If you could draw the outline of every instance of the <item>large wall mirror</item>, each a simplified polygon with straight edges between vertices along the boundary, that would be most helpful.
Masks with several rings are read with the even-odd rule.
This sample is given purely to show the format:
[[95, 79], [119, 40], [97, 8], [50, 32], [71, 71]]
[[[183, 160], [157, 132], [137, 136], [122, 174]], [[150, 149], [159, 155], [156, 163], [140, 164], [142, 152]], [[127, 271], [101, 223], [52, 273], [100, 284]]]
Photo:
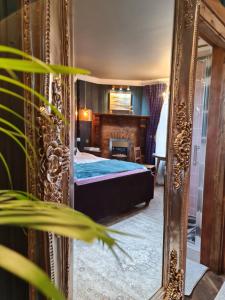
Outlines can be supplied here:
[[74, 162], [75, 192], [75, 207], [99, 222], [114, 229], [140, 236], [140, 238], [120, 237], [120, 245], [130, 258], [116, 250], [119, 261], [99, 243], [89, 246], [81, 242], [74, 242], [74, 299], [149, 299], [162, 287], [164, 236], [164, 193], [166, 166], [169, 87], [171, 67], [174, 12], [175, 5], [174, 0], [166, 1], [129, 1], [76, 0], [75, 5], [75, 60], [78, 67], [90, 70], [91, 76], [79, 76], [76, 81], [76, 139]]
[[[163, 285], [163, 257], [168, 264], [169, 258], [166, 252], [168, 240], [167, 230], [169, 221], [169, 185], [165, 175], [173, 176], [174, 167], [168, 166], [168, 154], [172, 154], [168, 148], [168, 127], [172, 129], [173, 95], [170, 89], [171, 82], [177, 85], [179, 78], [174, 83], [170, 73], [178, 71], [172, 68], [173, 38], [175, 10], [179, 5], [174, 0], [166, 1], [128, 1], [76, 0], [75, 5], [74, 33], [75, 37], [75, 61], [77, 66], [91, 71], [90, 76], [78, 76], [75, 81], [76, 100], [73, 104], [76, 112], [74, 158], [74, 207], [97, 221], [114, 229], [140, 236], [138, 239], [126, 236], [120, 239], [122, 248], [129, 254], [130, 258], [116, 250], [119, 261], [109, 252], [97, 242], [90, 247], [79, 241], [74, 242], [73, 294], [75, 299], [151, 299]], [[185, 141], [186, 136], [182, 137], [182, 130], [188, 130], [191, 114], [186, 119], [180, 119], [181, 140], [178, 139], [178, 159], [185, 160], [189, 154], [183, 157], [182, 143], [191, 143], [190, 139]], [[175, 187], [179, 194], [182, 183], [182, 173], [188, 165], [188, 160], [183, 167], [178, 160]], [[186, 19], [186, 28], [192, 27], [191, 11], [195, 5], [188, 6], [189, 2], [185, 1], [185, 9], [189, 8], [190, 20]], [[193, 286], [191, 272], [188, 270], [187, 287]], [[185, 101], [181, 105], [181, 118], [185, 118]], [[194, 262], [190, 261], [186, 268], [192, 270]], [[170, 122], [167, 120], [170, 111]], [[179, 57], [175, 57], [180, 64]], [[175, 86], [173, 92], [177, 93]], [[184, 152], [190, 150], [185, 148]]]
[[[191, 150], [192, 102], [194, 86], [195, 59], [197, 44], [197, 25], [199, 0], [161, 0], [157, 1], [143, 0], [81, 0], [35, 1], [23, 0], [23, 47], [25, 51], [40, 57], [47, 63], [74, 64], [90, 71], [90, 75], [77, 76], [73, 78], [63, 77], [61, 81], [50, 76], [45, 76], [43, 81], [35, 83], [48, 98], [58, 105], [68, 121], [67, 125], [56, 124], [56, 130], [47, 132], [44, 124], [41, 128], [41, 137], [31, 130], [29, 132], [44, 160], [48, 162], [47, 152], [51, 143], [60, 137], [60, 145], [63, 149], [62, 163], [59, 167], [56, 180], [49, 181], [49, 175], [52, 171], [50, 162], [45, 164], [45, 169], [37, 166], [37, 178], [32, 170], [28, 170], [28, 184], [30, 191], [42, 198], [67, 204], [84, 213], [100, 223], [113, 229], [128, 233], [134, 236], [118, 236], [119, 245], [128, 255], [117, 248], [114, 255], [97, 242], [91, 245], [59, 238], [49, 234], [39, 248], [34, 250], [33, 242], [37, 237], [29, 236], [30, 250], [33, 260], [35, 251], [44, 255], [46, 268], [57, 285], [68, 294], [68, 299], [111, 299], [182, 299], [184, 292], [184, 275], [186, 258], [187, 204], [189, 185], [189, 165]], [[26, 112], [31, 120], [38, 119], [32, 113], [28, 108]], [[32, 77], [26, 76], [25, 81], [29, 86], [32, 82]], [[44, 11], [41, 19], [37, 17], [40, 10]], [[41, 47], [35, 47], [40, 41]]]

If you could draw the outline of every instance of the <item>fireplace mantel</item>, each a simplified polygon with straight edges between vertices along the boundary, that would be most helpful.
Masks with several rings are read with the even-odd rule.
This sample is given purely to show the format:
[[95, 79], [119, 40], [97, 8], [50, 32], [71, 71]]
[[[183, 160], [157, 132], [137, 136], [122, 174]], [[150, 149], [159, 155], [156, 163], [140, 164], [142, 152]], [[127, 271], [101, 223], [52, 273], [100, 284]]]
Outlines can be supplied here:
[[[129, 139], [131, 144], [131, 153], [133, 147], [141, 146], [143, 156], [145, 152], [146, 130], [149, 116], [145, 116], [122, 114], [93, 114], [92, 131], [92, 135], [91, 142], [92, 146], [100, 147], [101, 149], [102, 156], [106, 158], [110, 158], [109, 142], [111, 138], [122, 138]], [[133, 156], [131, 154], [131, 159]]]

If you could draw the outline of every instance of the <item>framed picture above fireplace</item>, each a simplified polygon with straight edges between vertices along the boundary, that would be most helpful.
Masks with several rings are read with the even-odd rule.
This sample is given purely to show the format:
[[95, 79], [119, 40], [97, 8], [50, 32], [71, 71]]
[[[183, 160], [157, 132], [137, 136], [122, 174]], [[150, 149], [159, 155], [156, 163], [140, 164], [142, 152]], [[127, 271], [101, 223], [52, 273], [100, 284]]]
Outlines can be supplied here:
[[127, 114], [132, 113], [132, 96], [131, 92], [117, 92], [113, 91], [115, 92], [110, 92], [109, 97], [109, 107], [110, 113], [122, 113]]

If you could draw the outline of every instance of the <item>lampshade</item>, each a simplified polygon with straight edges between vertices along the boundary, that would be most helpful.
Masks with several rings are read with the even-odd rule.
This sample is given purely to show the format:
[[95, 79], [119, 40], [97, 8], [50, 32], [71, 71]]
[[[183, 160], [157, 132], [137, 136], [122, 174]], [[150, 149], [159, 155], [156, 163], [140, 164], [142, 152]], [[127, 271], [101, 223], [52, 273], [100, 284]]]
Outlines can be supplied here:
[[80, 110], [79, 108], [79, 121], [85, 121], [89, 122], [92, 121], [92, 110], [90, 109], [85, 108], [81, 108]]

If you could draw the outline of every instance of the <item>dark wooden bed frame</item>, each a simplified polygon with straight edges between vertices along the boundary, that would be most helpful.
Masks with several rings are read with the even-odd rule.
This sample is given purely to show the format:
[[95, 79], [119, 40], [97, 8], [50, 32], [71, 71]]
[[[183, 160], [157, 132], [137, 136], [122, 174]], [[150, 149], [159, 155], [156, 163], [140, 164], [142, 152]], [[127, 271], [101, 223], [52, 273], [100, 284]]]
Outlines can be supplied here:
[[154, 194], [154, 177], [148, 169], [147, 171], [115, 178], [79, 185], [75, 184], [75, 209], [84, 213], [93, 219], [98, 221], [103, 218], [116, 215], [129, 210], [138, 204], [144, 203], [148, 205]]

